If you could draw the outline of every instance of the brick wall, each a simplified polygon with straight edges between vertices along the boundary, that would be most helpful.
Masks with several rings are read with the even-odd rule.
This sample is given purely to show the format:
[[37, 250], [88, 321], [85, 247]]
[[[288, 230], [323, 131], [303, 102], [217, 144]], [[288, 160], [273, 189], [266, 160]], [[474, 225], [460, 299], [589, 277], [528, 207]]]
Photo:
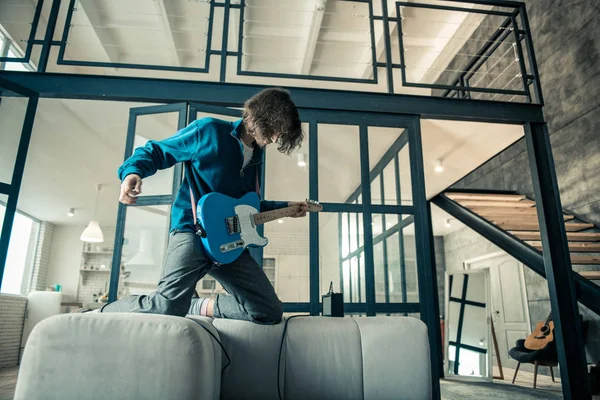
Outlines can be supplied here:
[[4, 367], [17, 365], [19, 358], [20, 345], [24, 319], [27, 301], [27, 297], [18, 296], [14, 295], [0, 294], [0, 321], [2, 321], [0, 325], [0, 368]]
[[50, 260], [54, 231], [55, 227], [53, 224], [46, 222], [42, 222], [40, 228], [38, 243], [35, 256], [31, 284], [29, 291], [40, 291], [45, 290], [47, 283], [48, 271]]
[[110, 274], [109, 272], [99, 271], [85, 271], [87, 272], [82, 272], [82, 274], [77, 297], [77, 301], [85, 303], [94, 302], [97, 298], [93, 294], [105, 293], [108, 289]]

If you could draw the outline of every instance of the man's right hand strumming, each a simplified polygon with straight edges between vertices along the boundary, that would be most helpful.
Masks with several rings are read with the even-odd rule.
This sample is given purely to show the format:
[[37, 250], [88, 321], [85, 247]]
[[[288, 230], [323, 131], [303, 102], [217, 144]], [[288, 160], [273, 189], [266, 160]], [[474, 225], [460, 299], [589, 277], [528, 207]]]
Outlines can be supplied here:
[[131, 174], [126, 176], [121, 185], [121, 188], [119, 200], [122, 204], [132, 205], [136, 204], [137, 198], [141, 193], [142, 178], [136, 174]]

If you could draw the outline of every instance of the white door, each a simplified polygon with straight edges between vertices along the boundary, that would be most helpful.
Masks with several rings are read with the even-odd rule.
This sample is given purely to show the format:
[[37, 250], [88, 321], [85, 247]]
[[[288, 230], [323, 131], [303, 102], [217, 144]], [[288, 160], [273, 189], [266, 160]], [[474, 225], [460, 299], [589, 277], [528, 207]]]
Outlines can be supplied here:
[[[466, 263], [468, 269], [488, 268], [490, 272], [491, 300], [491, 311], [500, 355], [503, 367], [516, 368], [517, 362], [509, 357], [508, 352], [515, 344], [516, 340], [526, 338], [530, 331], [529, 315], [522, 264], [507, 254], [503, 254]], [[493, 351], [493, 365], [498, 366], [496, 356]]]

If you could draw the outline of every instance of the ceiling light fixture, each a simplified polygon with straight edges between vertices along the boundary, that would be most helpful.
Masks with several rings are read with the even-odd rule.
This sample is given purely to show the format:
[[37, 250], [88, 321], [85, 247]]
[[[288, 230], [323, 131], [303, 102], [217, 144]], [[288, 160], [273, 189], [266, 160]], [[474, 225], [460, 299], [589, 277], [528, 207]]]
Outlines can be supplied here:
[[99, 193], [101, 189], [101, 185], [97, 184], [96, 187], [96, 200], [94, 210], [94, 218], [90, 221], [80, 237], [80, 240], [86, 242], [99, 243], [104, 241], [102, 232], [96, 219], [98, 201]]
[[449, 219], [445, 219], [444, 224], [446, 228], [450, 228], [451, 226], [451, 220]]
[[67, 215], [69, 216], [67, 217], [73, 217], [74, 215], [74, 208], [69, 208], [68, 211]]
[[284, 222], [283, 219], [279, 219], [276, 221], [280, 224], [282, 224]]
[[435, 160], [434, 168], [435, 172], [440, 173], [444, 171], [444, 167], [443, 167], [441, 159], [436, 159], [438, 160]]

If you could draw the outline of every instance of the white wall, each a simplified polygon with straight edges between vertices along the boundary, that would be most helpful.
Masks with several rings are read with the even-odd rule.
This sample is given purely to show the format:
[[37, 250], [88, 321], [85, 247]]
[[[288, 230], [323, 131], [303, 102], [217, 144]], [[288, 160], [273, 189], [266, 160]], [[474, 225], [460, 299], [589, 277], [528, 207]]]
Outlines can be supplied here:
[[276, 291], [281, 301], [286, 302], [309, 302], [309, 238], [306, 232], [298, 231], [300, 232], [289, 231], [291, 232], [279, 232], [268, 235], [269, 243], [264, 250], [264, 258], [274, 257], [276, 260]]
[[[333, 282], [334, 292], [343, 292], [343, 288], [340, 285], [340, 274], [339, 270], [340, 256], [339, 244], [338, 215], [337, 213], [330, 214], [320, 214], [319, 236], [320, 264], [320, 294], [325, 294], [328, 290], [330, 282]], [[349, 299], [344, 300], [349, 302]]]
[[48, 271], [47, 282], [48, 285], [59, 284], [63, 287], [62, 291], [76, 298], [80, 275], [79, 270], [82, 258], [83, 243], [79, 238], [86, 226], [73, 226], [57, 225], [54, 232], [52, 249]]

